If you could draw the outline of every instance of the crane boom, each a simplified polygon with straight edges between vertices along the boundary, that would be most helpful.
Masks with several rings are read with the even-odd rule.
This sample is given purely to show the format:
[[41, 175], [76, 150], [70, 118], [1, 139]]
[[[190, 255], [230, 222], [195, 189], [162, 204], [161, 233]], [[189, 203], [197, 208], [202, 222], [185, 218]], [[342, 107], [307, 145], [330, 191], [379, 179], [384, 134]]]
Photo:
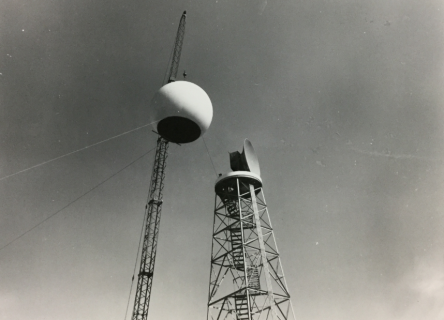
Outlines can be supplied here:
[[[147, 320], [149, 304], [150, 300], [153, 278], [158, 239], [161, 214], [163, 199], [163, 191], [168, 147], [169, 141], [159, 135], [157, 142], [156, 154], [152, 172], [149, 192], [147, 202], [145, 215], [146, 219], [145, 222], [143, 242], [137, 286], [132, 317], [132, 320]], [[185, 10], [181, 17], [176, 37], [169, 75], [168, 79], [168, 83], [175, 81], [177, 74], [185, 32], [186, 12]]]
[[132, 316], [132, 320], [146, 320], [147, 318], [152, 285], [155, 261], [157, 250], [157, 245], [163, 199], [163, 192], [168, 145], [168, 141], [159, 136], [157, 141], [157, 145], [150, 185], [148, 197], [148, 202], [146, 206], [146, 212], [145, 231], [144, 235], [138, 280], [133, 312]]
[[185, 34], [186, 15], [186, 11], [184, 11], [181, 17], [175, 41], [174, 49], [171, 63], [169, 75], [168, 79], [168, 83], [175, 81], [177, 76], [179, 63], [180, 61], [182, 47]]

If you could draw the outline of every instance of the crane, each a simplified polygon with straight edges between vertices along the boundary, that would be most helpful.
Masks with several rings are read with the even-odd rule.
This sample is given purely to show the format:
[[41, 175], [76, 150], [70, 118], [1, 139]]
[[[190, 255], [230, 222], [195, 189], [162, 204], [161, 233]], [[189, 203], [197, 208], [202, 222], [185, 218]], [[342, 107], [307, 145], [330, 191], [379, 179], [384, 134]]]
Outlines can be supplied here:
[[182, 46], [185, 34], [186, 15], [186, 11], [184, 11], [181, 17], [179, 24], [178, 30], [176, 36], [173, 53], [168, 79], [168, 83], [175, 81], [177, 76], [180, 59], [181, 56]]
[[[145, 208], [144, 233], [137, 286], [132, 316], [131, 320], [146, 320], [148, 315], [148, 311], [151, 294], [158, 239], [159, 229], [163, 200], [163, 194], [164, 182], [169, 140], [163, 137], [159, 131], [156, 150], [147, 202]], [[173, 53], [167, 79], [167, 83], [174, 82], [177, 76], [182, 47], [185, 32], [186, 16], [186, 11], [184, 11], [181, 17], [175, 40]]]

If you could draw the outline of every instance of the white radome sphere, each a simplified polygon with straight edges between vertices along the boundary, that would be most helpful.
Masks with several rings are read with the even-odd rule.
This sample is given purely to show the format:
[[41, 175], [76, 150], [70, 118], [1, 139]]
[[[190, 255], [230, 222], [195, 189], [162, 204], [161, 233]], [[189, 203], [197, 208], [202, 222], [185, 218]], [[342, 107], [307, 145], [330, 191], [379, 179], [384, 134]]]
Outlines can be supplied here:
[[191, 142], [197, 139], [206, 132], [210, 125], [212, 120], [213, 112], [212, 104], [210, 99], [204, 90], [195, 84], [185, 81], [176, 81], [165, 85], [156, 93], [151, 102], [152, 112], [152, 120], [157, 121], [154, 125], [155, 130], [163, 137], [169, 141], [177, 143], [186, 143]]

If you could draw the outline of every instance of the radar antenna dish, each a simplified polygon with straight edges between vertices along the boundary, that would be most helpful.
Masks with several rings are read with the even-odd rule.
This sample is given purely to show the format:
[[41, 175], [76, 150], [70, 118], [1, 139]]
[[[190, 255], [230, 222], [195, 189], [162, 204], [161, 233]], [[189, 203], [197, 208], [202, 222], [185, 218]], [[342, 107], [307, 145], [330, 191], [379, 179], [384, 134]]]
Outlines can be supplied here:
[[230, 153], [230, 166], [233, 171], [248, 171], [260, 176], [260, 168], [258, 158], [254, 149], [251, 143], [248, 139], [244, 139], [244, 145], [242, 153], [240, 153], [237, 151]]
[[260, 176], [260, 168], [258, 158], [256, 153], [253, 147], [251, 142], [247, 139], [244, 140], [244, 144], [243, 157], [244, 157], [249, 170], [247, 170], [259, 176]]

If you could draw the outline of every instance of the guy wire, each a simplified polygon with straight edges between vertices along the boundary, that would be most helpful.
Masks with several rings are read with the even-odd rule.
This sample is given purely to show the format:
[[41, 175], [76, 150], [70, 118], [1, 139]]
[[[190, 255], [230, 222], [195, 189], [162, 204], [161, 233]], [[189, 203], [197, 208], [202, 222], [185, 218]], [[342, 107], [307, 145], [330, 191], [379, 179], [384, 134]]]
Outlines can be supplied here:
[[121, 172], [145, 156], [157, 147], [154, 147], [146, 152], [136, 159], [109, 177], [92, 188], [88, 191], [78, 197], [54, 213], [20, 235], [9, 242], [5, 245], [1, 247], [0, 246], [0, 251], [4, 249], [8, 246], [24, 236], [56, 215], [71, 205], [79, 200], [83, 197], [90, 193]]
[[140, 236], [139, 241], [137, 252], [136, 259], [133, 272], [131, 283], [130, 290], [127, 303], [125, 315], [124, 320], [126, 320], [129, 306], [131, 296], [134, 280], [134, 278], [136, 270], [139, 254], [141, 244], [146, 222], [148, 209], [146, 205], [145, 210], [144, 217], [142, 227]]
[[157, 120], [150, 123], [143, 125], [131, 130], [122, 133], [112, 137], [106, 139], [87, 146], [57, 157], [43, 162], [33, 166], [27, 168], [6, 176], [0, 178], [0, 181], [30, 170], [44, 165], [54, 161], [68, 156], [81, 151], [108, 141], [135, 131], [148, 126], [156, 122], [157, 122]]

